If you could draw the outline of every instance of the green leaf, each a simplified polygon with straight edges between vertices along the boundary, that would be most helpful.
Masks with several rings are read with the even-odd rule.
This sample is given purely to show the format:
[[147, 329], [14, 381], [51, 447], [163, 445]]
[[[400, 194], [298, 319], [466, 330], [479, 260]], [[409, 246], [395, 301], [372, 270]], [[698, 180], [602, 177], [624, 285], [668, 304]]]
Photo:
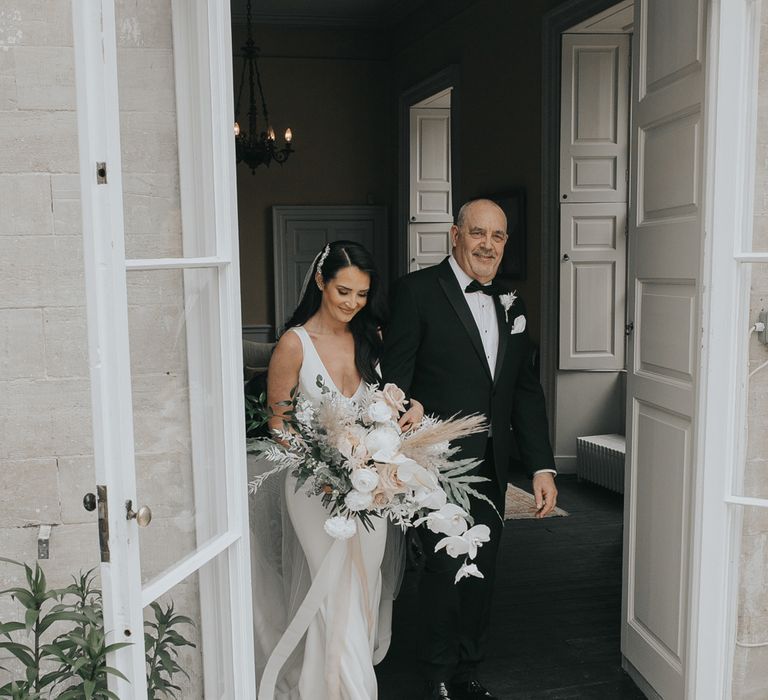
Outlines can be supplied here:
[[0, 596], [9, 593], [23, 606], [28, 609], [36, 607], [36, 602], [33, 595], [27, 589], [16, 587], [0, 591]]
[[38, 628], [40, 633], [45, 632], [53, 623], [61, 621], [72, 621], [81, 624], [86, 624], [90, 621], [87, 616], [80, 612], [72, 612], [64, 610], [65, 611], [54, 612], [50, 612], [43, 617]]
[[0, 561], [7, 563], [8, 563], [21, 567], [25, 566], [24, 565], [23, 563], [12, 559], [0, 556]]
[[10, 633], [26, 629], [25, 624], [20, 622], [11, 621], [6, 623], [0, 623], [0, 633], [10, 639]]
[[110, 674], [116, 676], [121, 679], [127, 681], [129, 680], [121, 671], [116, 668], [108, 666], [104, 666], [103, 669], [106, 674]]
[[31, 608], [26, 611], [25, 616], [25, 626], [28, 631], [31, 631], [38, 619], [39, 615], [39, 609]]
[[25, 645], [13, 642], [0, 642], [0, 649], [5, 649], [22, 662], [26, 667], [35, 666], [34, 652], [30, 648]]

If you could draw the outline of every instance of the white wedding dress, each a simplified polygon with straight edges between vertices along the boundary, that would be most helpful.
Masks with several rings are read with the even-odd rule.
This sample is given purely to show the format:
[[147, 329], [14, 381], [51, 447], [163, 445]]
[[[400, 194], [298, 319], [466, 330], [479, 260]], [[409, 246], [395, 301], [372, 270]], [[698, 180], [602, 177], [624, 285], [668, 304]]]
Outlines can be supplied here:
[[[377, 684], [373, 667], [385, 654], [389, 645], [392, 600], [401, 575], [402, 543], [398, 532], [383, 519], [373, 518], [373, 530], [367, 530], [358, 522], [358, 534], [347, 540], [334, 540], [322, 528], [329, 514], [318, 496], [309, 496], [305, 487], [296, 491], [296, 479], [289, 474], [284, 479], [281, 474], [266, 480], [274, 482], [266, 496], [261, 488], [251, 500], [251, 531], [253, 558], [255, 640], [260, 681], [259, 700], [376, 700]], [[341, 393], [327, 372], [307, 331], [302, 326], [291, 329], [302, 341], [303, 359], [299, 377], [299, 391], [308, 401], [319, 402], [322, 395], [316, 381], [319, 375], [330, 390]], [[250, 473], [269, 467], [249, 458]], [[350, 402], [359, 397], [365, 386], [362, 381]]]

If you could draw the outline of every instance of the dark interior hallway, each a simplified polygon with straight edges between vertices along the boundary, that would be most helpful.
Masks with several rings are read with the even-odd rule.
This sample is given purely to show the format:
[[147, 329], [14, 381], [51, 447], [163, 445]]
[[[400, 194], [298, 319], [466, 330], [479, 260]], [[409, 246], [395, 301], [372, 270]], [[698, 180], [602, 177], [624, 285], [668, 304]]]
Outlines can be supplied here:
[[[622, 497], [569, 476], [558, 477], [559, 504], [571, 517], [551, 518], [546, 521], [524, 520], [506, 522], [495, 599], [489, 656], [482, 670], [482, 680], [504, 700], [625, 700], [645, 698], [620, 666], [621, 553], [622, 547]], [[420, 682], [414, 672], [414, 597], [416, 573], [408, 573], [395, 608], [393, 647], [378, 669], [380, 700], [414, 700], [419, 697]], [[514, 482], [527, 490], [529, 484], [524, 477]]]

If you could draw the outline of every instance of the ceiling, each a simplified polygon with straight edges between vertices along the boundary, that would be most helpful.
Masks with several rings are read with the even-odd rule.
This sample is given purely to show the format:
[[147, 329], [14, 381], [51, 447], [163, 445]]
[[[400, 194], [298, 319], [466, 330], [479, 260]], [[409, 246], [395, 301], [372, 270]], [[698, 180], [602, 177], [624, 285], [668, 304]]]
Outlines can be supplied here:
[[[397, 22], [419, 7], [426, 0], [252, 0], [252, 13], [254, 21], [259, 23], [364, 26], [388, 26]], [[245, 22], [247, 0], [230, 0], [233, 22]]]

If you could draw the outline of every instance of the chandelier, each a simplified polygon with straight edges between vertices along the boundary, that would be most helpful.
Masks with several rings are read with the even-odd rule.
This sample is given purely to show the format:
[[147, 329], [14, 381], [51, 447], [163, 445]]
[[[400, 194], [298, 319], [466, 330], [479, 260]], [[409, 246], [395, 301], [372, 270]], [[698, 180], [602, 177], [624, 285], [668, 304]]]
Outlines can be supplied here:
[[[262, 164], [269, 166], [271, 162], [284, 163], [293, 151], [291, 128], [286, 128], [284, 136], [284, 145], [280, 148], [276, 141], [275, 132], [269, 121], [269, 117], [257, 61], [259, 50], [255, 45], [252, 36], [251, 0], [247, 1], [247, 40], [242, 49], [243, 64], [236, 101], [234, 130], [235, 136], [237, 162], [245, 162], [254, 174], [257, 167]], [[247, 80], [249, 98], [247, 106], [247, 129], [243, 129], [238, 121], [241, 102]], [[262, 129], [259, 133], [257, 123], [260, 118], [262, 122]], [[257, 90], [261, 108], [260, 117], [257, 102]]]

